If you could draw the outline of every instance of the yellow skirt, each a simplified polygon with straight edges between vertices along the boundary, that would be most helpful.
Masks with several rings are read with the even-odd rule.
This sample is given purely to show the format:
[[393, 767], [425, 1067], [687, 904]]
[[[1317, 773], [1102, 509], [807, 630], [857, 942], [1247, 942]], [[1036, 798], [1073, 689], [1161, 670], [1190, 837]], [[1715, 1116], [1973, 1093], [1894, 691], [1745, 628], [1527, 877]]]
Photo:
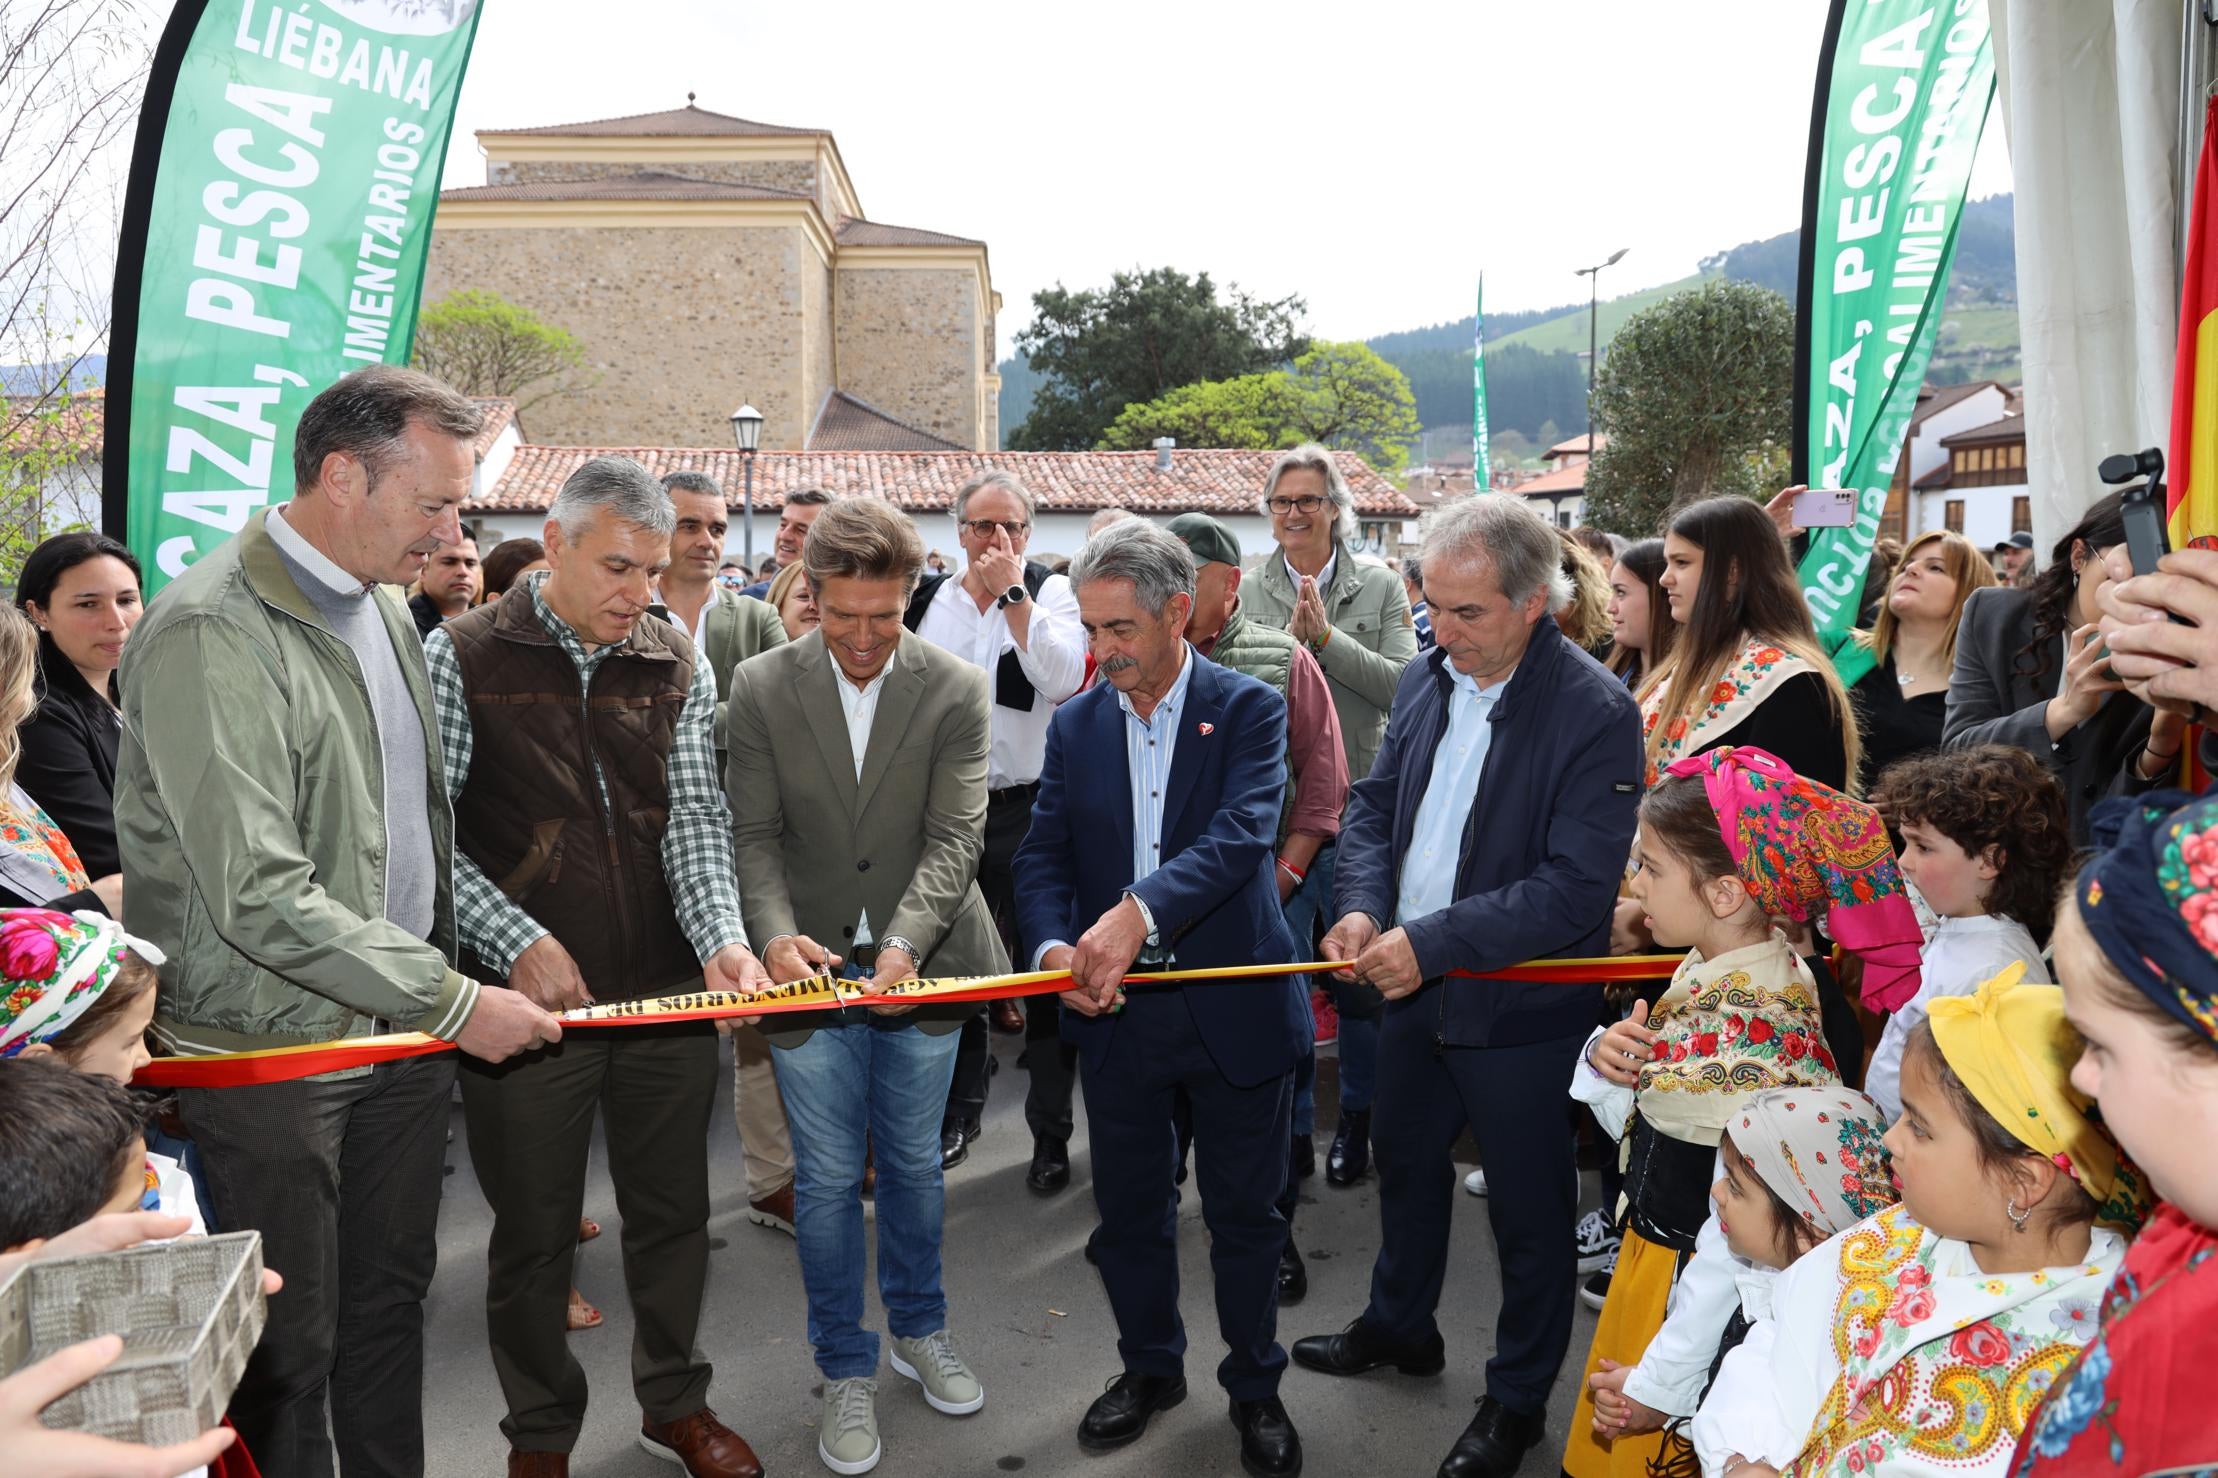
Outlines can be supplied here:
[[1636, 1363], [1663, 1323], [1677, 1267], [1677, 1253], [1645, 1240], [1628, 1227], [1623, 1233], [1621, 1248], [1579, 1387], [1579, 1394], [1561, 1467], [1572, 1478], [1646, 1478], [1657, 1459], [1665, 1455], [1666, 1444], [1681, 1447], [1683, 1440], [1662, 1431], [1613, 1439], [1596, 1438], [1593, 1425], [1595, 1410], [1587, 1378], [1597, 1373], [1605, 1356], [1624, 1366]]

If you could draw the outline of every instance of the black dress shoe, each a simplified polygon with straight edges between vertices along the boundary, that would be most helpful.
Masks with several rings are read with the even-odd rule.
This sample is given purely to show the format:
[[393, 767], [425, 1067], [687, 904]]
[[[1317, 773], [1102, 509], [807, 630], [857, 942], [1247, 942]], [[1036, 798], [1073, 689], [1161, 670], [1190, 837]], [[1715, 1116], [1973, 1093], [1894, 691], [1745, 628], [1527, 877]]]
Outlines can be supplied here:
[[1242, 1468], [1255, 1478], [1291, 1478], [1302, 1471], [1302, 1452], [1299, 1437], [1281, 1401], [1275, 1396], [1259, 1402], [1232, 1401], [1230, 1417], [1240, 1432]]
[[955, 1168], [967, 1159], [971, 1146], [981, 1136], [982, 1124], [976, 1120], [949, 1119], [944, 1122], [941, 1141], [943, 1170]]
[[1279, 1261], [1278, 1272], [1279, 1304], [1283, 1306], [1299, 1303], [1307, 1294], [1307, 1277], [1305, 1264], [1290, 1235]]
[[1184, 1400], [1188, 1389], [1182, 1377], [1154, 1377], [1126, 1372], [1114, 1378], [1088, 1409], [1078, 1429], [1077, 1440], [1082, 1448], [1096, 1452], [1120, 1447], [1142, 1436], [1153, 1414], [1174, 1407]]
[[1339, 1186], [1352, 1184], [1366, 1173], [1370, 1164], [1370, 1109], [1344, 1110], [1327, 1156], [1326, 1175], [1328, 1183]]
[[1422, 1346], [1393, 1346], [1367, 1327], [1359, 1317], [1338, 1334], [1306, 1337], [1295, 1342], [1291, 1353], [1296, 1362], [1309, 1369], [1332, 1375], [1356, 1375], [1391, 1365], [1402, 1374], [1426, 1376], [1438, 1374], [1445, 1366], [1444, 1343], [1437, 1331]]
[[1044, 1195], [1052, 1194], [1066, 1187], [1071, 1177], [1067, 1143], [1044, 1136], [1038, 1135], [1026, 1182], [1031, 1191]]
[[1305, 1179], [1313, 1177], [1316, 1169], [1316, 1156], [1313, 1136], [1296, 1131], [1292, 1137], [1291, 1169], [1296, 1178]]
[[1491, 1396], [1480, 1399], [1477, 1413], [1438, 1468], [1435, 1478], [1508, 1478], [1516, 1471], [1525, 1452], [1537, 1444], [1545, 1434], [1545, 1412], [1520, 1413], [1512, 1411]]

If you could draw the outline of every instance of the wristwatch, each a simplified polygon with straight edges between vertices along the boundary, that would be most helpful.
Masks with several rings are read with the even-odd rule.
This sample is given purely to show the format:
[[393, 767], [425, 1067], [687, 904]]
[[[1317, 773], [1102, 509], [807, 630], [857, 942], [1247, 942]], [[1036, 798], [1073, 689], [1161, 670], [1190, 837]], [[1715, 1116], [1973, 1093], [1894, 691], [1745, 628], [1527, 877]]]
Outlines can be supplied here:
[[1016, 583], [1007, 588], [998, 598], [998, 604], [1004, 608], [1021, 604], [1029, 598], [1027, 588], [1021, 583]]

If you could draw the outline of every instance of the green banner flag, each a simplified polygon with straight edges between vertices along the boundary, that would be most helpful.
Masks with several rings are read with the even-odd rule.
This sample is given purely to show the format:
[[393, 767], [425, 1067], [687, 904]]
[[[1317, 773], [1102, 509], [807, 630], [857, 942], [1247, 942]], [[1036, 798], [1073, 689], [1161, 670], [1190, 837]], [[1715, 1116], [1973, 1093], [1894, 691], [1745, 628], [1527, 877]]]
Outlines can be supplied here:
[[1849, 639], [1860, 605], [1865, 574], [1909, 423], [1933, 348], [1972, 164], [1996, 84], [1991, 34], [1984, 0], [1834, 0], [1821, 61], [1809, 153], [1799, 279], [1795, 472], [1799, 482], [1859, 492], [1859, 515], [1851, 528], [1814, 530], [1798, 574], [1817, 629], [1844, 681], [1852, 683], [1872, 666], [1869, 651]]
[[1474, 489], [1484, 491], [1490, 484], [1490, 456], [1489, 427], [1483, 346], [1484, 342], [1483, 313], [1483, 272], [1479, 279], [1478, 295], [1475, 306], [1474, 335], [1474, 410], [1473, 433], [1474, 463]]
[[368, 362], [406, 363], [411, 351], [425, 259], [452, 120], [478, 18], [478, 0], [325, 0], [283, 6], [267, 0], [184, 0], [172, 14], [155, 57], [126, 196], [111, 338], [103, 521], [144, 559], [149, 594], [239, 529], [254, 510], [290, 496], [292, 430], [307, 401], [341, 375]]

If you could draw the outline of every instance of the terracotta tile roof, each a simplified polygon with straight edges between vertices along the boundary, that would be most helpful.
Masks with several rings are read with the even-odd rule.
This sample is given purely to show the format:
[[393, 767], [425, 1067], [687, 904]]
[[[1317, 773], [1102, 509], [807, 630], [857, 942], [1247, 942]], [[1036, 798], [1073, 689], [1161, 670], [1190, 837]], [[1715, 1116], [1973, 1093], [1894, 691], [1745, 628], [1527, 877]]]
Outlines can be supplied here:
[[816, 452], [916, 452], [967, 451], [963, 446], [900, 421], [836, 387], [827, 392], [805, 441], [805, 450]]
[[1913, 481], [1911, 486], [1914, 490], [1929, 491], [1947, 487], [1951, 481], [1952, 463], [1950, 459], [1945, 459], [1935, 467]]
[[1583, 490], [1588, 465], [1583, 461], [1568, 467], [1562, 467], [1516, 484], [1501, 491], [1522, 496], [1577, 493]]
[[[1584, 456], [1589, 453], [1589, 437], [1583, 433], [1554, 444], [1541, 455], [1545, 461], [1573, 455]], [[1597, 451], [1609, 444], [1608, 434], [1596, 432], [1592, 439], [1592, 448]]]
[[583, 122], [516, 129], [483, 130], [487, 133], [523, 136], [621, 136], [644, 137], [715, 136], [793, 136], [828, 135], [828, 130], [767, 124], [712, 112], [690, 104], [680, 109]]
[[842, 246], [874, 247], [882, 246], [984, 246], [982, 241], [922, 229], [877, 223], [853, 217], [842, 217], [836, 235], [837, 243]]
[[[945, 512], [962, 482], [988, 468], [1006, 468], [1022, 478], [1044, 511], [1084, 513], [1115, 505], [1150, 514], [1253, 512], [1275, 451], [1178, 449], [1170, 472], [1157, 472], [1154, 452], [761, 452], [755, 458], [754, 487], [758, 508], [775, 511], [789, 489], [817, 485], [842, 495], [883, 496], [910, 513]], [[544, 511], [568, 474], [593, 455], [612, 454], [634, 458], [658, 476], [680, 469], [705, 470], [735, 496], [743, 484], [740, 457], [735, 448], [525, 446], [521, 447], [487, 496], [464, 505], [469, 514]], [[1420, 509], [1354, 454], [1338, 457], [1360, 513], [1373, 517], [1416, 518]]]
[[[518, 408], [516, 401], [506, 397], [472, 397], [473, 403], [479, 407], [485, 416], [484, 422], [474, 442], [473, 448], [476, 459], [482, 461], [503, 432], [517, 422]], [[519, 436], [523, 429], [517, 425]]]
[[105, 407], [104, 388], [96, 387], [43, 399], [37, 396], [10, 397], [0, 400], [0, 456], [34, 452], [72, 451], [82, 458], [100, 456], [104, 445]]
[[664, 200], [677, 201], [813, 200], [811, 193], [777, 187], [696, 178], [660, 170], [643, 170], [625, 174], [578, 179], [464, 187], [442, 190], [441, 203], [488, 201]]
[[2026, 440], [2025, 419], [2022, 415], [2010, 415], [1984, 425], [1963, 431], [1942, 439], [1940, 445], [1945, 448], [1964, 446], [1999, 444]]
[[1913, 430], [1933, 415], [1954, 405], [1985, 389], [2001, 389], [1998, 383], [1990, 380], [1976, 380], [1948, 386], [1926, 385], [1920, 389], [1910, 423]]

